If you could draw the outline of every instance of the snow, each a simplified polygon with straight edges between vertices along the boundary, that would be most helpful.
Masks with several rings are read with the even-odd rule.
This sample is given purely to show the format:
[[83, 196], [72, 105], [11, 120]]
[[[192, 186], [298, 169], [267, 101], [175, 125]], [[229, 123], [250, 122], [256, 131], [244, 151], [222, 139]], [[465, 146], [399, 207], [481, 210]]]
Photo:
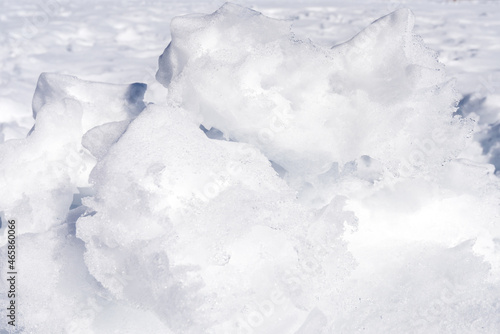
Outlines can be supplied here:
[[[412, 34], [414, 16], [408, 9], [401, 9], [375, 22], [349, 41], [327, 50], [310, 43], [294, 40], [289, 31], [289, 24], [264, 17], [258, 13], [233, 4], [227, 4], [210, 16], [181, 17], [171, 21], [172, 41], [160, 58], [157, 79], [169, 89], [169, 99], [199, 116], [204, 128], [217, 128], [228, 138], [253, 144], [271, 160], [290, 173], [290, 178], [304, 177], [315, 178], [329, 171], [335, 163], [345, 164], [364, 155], [392, 164], [391, 168], [399, 172], [401, 168], [409, 169], [417, 163], [426, 167], [451, 159], [463, 143], [459, 126], [448, 125], [459, 121], [452, 118], [454, 93], [435, 54], [426, 49], [421, 40]], [[415, 156], [414, 151], [427, 146], [425, 157]], [[264, 33], [261, 29], [266, 29], [274, 33]]]
[[34, 93], [32, 106], [33, 112], [33, 118], [36, 119], [38, 113], [46, 104], [50, 104], [63, 99], [73, 99], [79, 101], [82, 106], [82, 132], [84, 133], [94, 127], [105, 123], [114, 122], [135, 118], [145, 107], [143, 100], [147, 86], [141, 83], [137, 83], [128, 85], [116, 85], [103, 83], [87, 82], [81, 80], [75, 77], [46, 73], [42, 73], [38, 80], [37, 86]]
[[[497, 333], [500, 329], [500, 184], [497, 173], [499, 152], [497, 71], [498, 3], [489, 1], [416, 1], [411, 3], [379, 1], [275, 2], [202, 2], [106, 1], [89, 4], [51, 1], [1, 3], [7, 10], [1, 14], [2, 64], [0, 171], [0, 257], [7, 259], [7, 220], [16, 219], [18, 333], [335, 333]], [[0, 285], [6, 292], [7, 266], [2, 266]], [[12, 332], [4, 313], [0, 329]], [[1, 295], [1, 305], [9, 303], [6, 293]]]

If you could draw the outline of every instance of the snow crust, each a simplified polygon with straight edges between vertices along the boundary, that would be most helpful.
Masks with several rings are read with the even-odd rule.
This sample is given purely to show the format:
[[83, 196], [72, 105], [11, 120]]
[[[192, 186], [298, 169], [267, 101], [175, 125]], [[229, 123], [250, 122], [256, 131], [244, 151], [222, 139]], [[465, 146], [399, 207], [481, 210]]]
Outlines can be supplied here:
[[[500, 328], [500, 235], [499, 222], [500, 184], [492, 166], [460, 157], [471, 141], [474, 122], [456, 112], [457, 96], [435, 54], [413, 33], [414, 17], [410, 10], [401, 9], [379, 19], [345, 43], [328, 48], [295, 38], [288, 22], [272, 19], [248, 8], [227, 3], [213, 14], [176, 17], [171, 23], [172, 40], [160, 58], [157, 80], [165, 86], [166, 103], [145, 105], [146, 84], [115, 85], [85, 81], [67, 75], [41, 74], [33, 100], [34, 127], [27, 138], [0, 143], [0, 189], [10, 189], [0, 196], [0, 219], [14, 217], [19, 223], [19, 306], [20, 331], [43, 333], [350, 333], [361, 331], [372, 333], [496, 333]], [[0, 257], [6, 258], [6, 245], [0, 247]]]

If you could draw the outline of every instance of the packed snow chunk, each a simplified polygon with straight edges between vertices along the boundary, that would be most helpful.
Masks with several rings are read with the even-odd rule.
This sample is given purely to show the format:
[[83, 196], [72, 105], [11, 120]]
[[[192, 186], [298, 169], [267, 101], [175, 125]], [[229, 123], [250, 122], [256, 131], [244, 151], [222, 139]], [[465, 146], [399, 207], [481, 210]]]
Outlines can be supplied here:
[[277, 20], [273, 20], [265, 17], [258, 12], [229, 3], [227, 3], [213, 14], [204, 16], [194, 14], [172, 18], [171, 27], [172, 41], [159, 60], [160, 69], [157, 73], [157, 80], [165, 86], [169, 85], [172, 79], [180, 74], [193, 57], [198, 58], [218, 53], [219, 65], [223, 66], [227, 62], [233, 64], [238, 62], [245, 57], [257, 47], [285, 38], [289, 35], [290, 27], [289, 23]]
[[[13, 140], [0, 144], [0, 189], [10, 189], [0, 195], [0, 207], [10, 217], [15, 217], [24, 223], [20, 225], [18, 233], [44, 231], [63, 222], [70, 208], [78, 204], [83, 191], [89, 186], [88, 177], [97, 159], [104, 155], [108, 147], [121, 135], [129, 121], [142, 111], [145, 105], [142, 99], [146, 88], [145, 84], [117, 85], [88, 82], [69, 76], [45, 73], [40, 76], [33, 101], [35, 125], [26, 139]], [[118, 128], [111, 125], [103, 127], [107, 132], [95, 131], [85, 136], [86, 131], [101, 125], [119, 123]], [[85, 142], [90, 152], [82, 146], [82, 137], [86, 138]]]
[[[227, 4], [211, 15], [174, 18], [172, 22], [172, 40], [160, 58], [157, 79], [168, 88], [171, 101], [202, 117], [202, 125], [209, 130], [212, 126], [222, 131], [227, 138], [255, 145], [272, 161], [289, 172], [290, 177], [314, 177], [328, 171], [337, 163], [343, 165], [364, 155], [383, 162], [385, 166], [395, 173], [412, 175], [421, 171], [431, 169], [456, 156], [463, 145], [469, 127], [467, 122], [452, 116], [456, 97], [435, 54], [426, 48], [420, 38], [412, 33], [414, 17], [408, 9], [399, 10], [376, 21], [348, 42], [329, 49], [295, 39], [290, 32], [288, 23], [268, 18], [252, 10], [231, 4]], [[422, 146], [428, 148], [424, 155], [415, 154]]]
[[[94, 197], [82, 199], [90, 213], [77, 221], [77, 236], [86, 242], [85, 261], [91, 274], [118, 300], [123, 300], [149, 311], [177, 332], [193, 333], [206, 332], [219, 333], [223, 328], [235, 333], [239, 315], [234, 313], [256, 300], [269, 298], [278, 287], [281, 294], [288, 289], [287, 281], [280, 282], [285, 273], [298, 268], [298, 254], [302, 255], [311, 247], [303, 231], [308, 229], [309, 215], [297, 201], [295, 194], [276, 173], [267, 159], [259, 151], [247, 144], [208, 139], [193, 115], [178, 107], [149, 105], [132, 123], [90, 174], [95, 191]], [[297, 300], [286, 298], [284, 302], [290, 311], [301, 313], [298, 307], [300, 297], [328, 295], [336, 287], [335, 280], [330, 277], [329, 288], [320, 290], [310, 281], [301, 282], [301, 293]], [[348, 257], [344, 246], [329, 249], [329, 257], [322, 256], [325, 267], [345, 267], [347, 273], [353, 263], [339, 263]]]
[[67, 98], [71, 98], [80, 102], [83, 108], [82, 127], [83, 132], [101, 124], [135, 118], [145, 107], [143, 100], [147, 85], [142, 83], [124, 84], [113, 84], [85, 81], [73, 76], [48, 73], [42, 73], [39, 78], [33, 99], [33, 117], [36, 119], [38, 113], [45, 104]]

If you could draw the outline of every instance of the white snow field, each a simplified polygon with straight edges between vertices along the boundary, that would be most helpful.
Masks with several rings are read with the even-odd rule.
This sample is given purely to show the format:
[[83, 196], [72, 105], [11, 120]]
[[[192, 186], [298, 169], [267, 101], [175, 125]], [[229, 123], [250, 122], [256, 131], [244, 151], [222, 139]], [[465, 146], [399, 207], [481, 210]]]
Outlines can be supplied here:
[[[0, 0], [0, 264], [0, 333], [260, 333], [264, 334], [379, 333], [500, 333], [500, 57], [500, 3], [496, 1], [304, 1], [139, 1]], [[9, 256], [9, 223], [15, 219], [15, 260]], [[15, 303], [15, 323], [9, 316]]]

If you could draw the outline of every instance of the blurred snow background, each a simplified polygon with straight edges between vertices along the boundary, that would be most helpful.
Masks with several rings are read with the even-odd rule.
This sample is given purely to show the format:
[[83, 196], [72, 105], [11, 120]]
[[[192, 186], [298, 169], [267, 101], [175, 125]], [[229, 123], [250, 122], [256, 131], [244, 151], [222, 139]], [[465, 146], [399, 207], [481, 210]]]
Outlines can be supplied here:
[[[233, 1], [274, 18], [288, 20], [299, 46], [287, 43], [281, 34], [265, 34], [265, 30], [287, 26], [262, 19], [260, 26], [244, 11], [240, 26], [225, 38], [223, 28], [208, 29], [210, 20], [197, 16], [177, 21], [177, 50], [164, 58], [164, 70], [185, 56], [193, 61], [167, 89], [155, 79], [159, 58], [170, 41], [170, 22], [173, 17], [193, 13], [213, 13], [223, 1], [0, 1], [0, 151], [1, 182], [0, 213], [3, 219], [13, 216], [20, 221], [20, 332], [47, 333], [137, 333], [141, 332], [208, 333], [497, 333], [500, 328], [500, 241], [499, 220], [500, 186], [494, 168], [500, 168], [500, 4], [496, 1]], [[363, 45], [345, 61], [354, 71], [319, 59], [336, 53], [329, 48], [347, 41], [378, 18], [401, 8], [410, 8], [415, 15], [415, 31], [445, 66], [446, 74], [418, 74], [394, 78], [392, 89], [403, 89], [408, 81], [413, 86], [400, 104], [386, 100], [388, 83], [364, 88], [368, 95], [353, 95], [344, 88], [365, 64], [372, 77], [393, 78], [383, 67], [385, 56], [397, 70], [421, 62], [433, 69], [432, 56], [420, 48], [418, 39], [403, 39], [407, 17], [402, 10], [385, 29], [371, 28], [377, 33], [376, 45]], [[303, 131], [279, 132], [271, 146], [258, 140], [260, 112], [265, 113], [269, 100], [282, 107], [283, 96], [292, 101], [295, 95], [299, 103], [292, 111], [305, 125]], [[365, 120], [364, 130], [375, 124], [381, 129], [359, 152], [339, 149], [331, 156], [321, 139], [333, 134], [333, 142], [362, 143], [369, 135], [352, 131]], [[315, 80], [333, 74], [342, 79], [337, 86], [340, 98], [317, 104]], [[255, 75], [265, 77], [269, 63], [282, 66], [266, 87], [252, 100]], [[199, 123], [223, 130], [225, 135], [238, 143], [209, 139], [198, 128]], [[419, 165], [407, 175], [396, 163], [409, 153], [419, 152]], [[331, 101], [348, 106], [339, 125], [324, 112]], [[233, 120], [224, 105], [237, 105], [239, 94], [253, 103]], [[451, 121], [453, 99], [460, 101], [456, 113], [469, 121]], [[209, 52], [200, 56], [195, 52], [204, 37], [212, 37], [204, 46]], [[292, 81], [294, 61], [304, 88]], [[327, 124], [319, 139], [314, 136], [318, 121]], [[237, 24], [233, 10], [218, 18]], [[237, 33], [254, 42], [248, 52]], [[400, 110], [403, 122], [384, 119]], [[406, 147], [405, 134], [416, 140], [416, 148]], [[308, 106], [316, 106], [317, 118], [307, 117]], [[441, 141], [432, 137], [433, 126], [442, 130]], [[217, 54], [218, 48], [232, 48], [233, 55]], [[79, 78], [46, 74], [38, 79], [42, 71], [71, 75]], [[447, 78], [455, 80], [456, 94], [451, 91]], [[37, 115], [36, 129], [24, 140], [34, 123], [33, 114]], [[276, 41], [276, 49], [266, 47], [267, 40]], [[208, 137], [222, 137], [214, 128]], [[205, 85], [212, 79], [220, 85]], [[116, 86], [86, 81], [122, 84]], [[407, 52], [401, 60], [399, 50]]]

